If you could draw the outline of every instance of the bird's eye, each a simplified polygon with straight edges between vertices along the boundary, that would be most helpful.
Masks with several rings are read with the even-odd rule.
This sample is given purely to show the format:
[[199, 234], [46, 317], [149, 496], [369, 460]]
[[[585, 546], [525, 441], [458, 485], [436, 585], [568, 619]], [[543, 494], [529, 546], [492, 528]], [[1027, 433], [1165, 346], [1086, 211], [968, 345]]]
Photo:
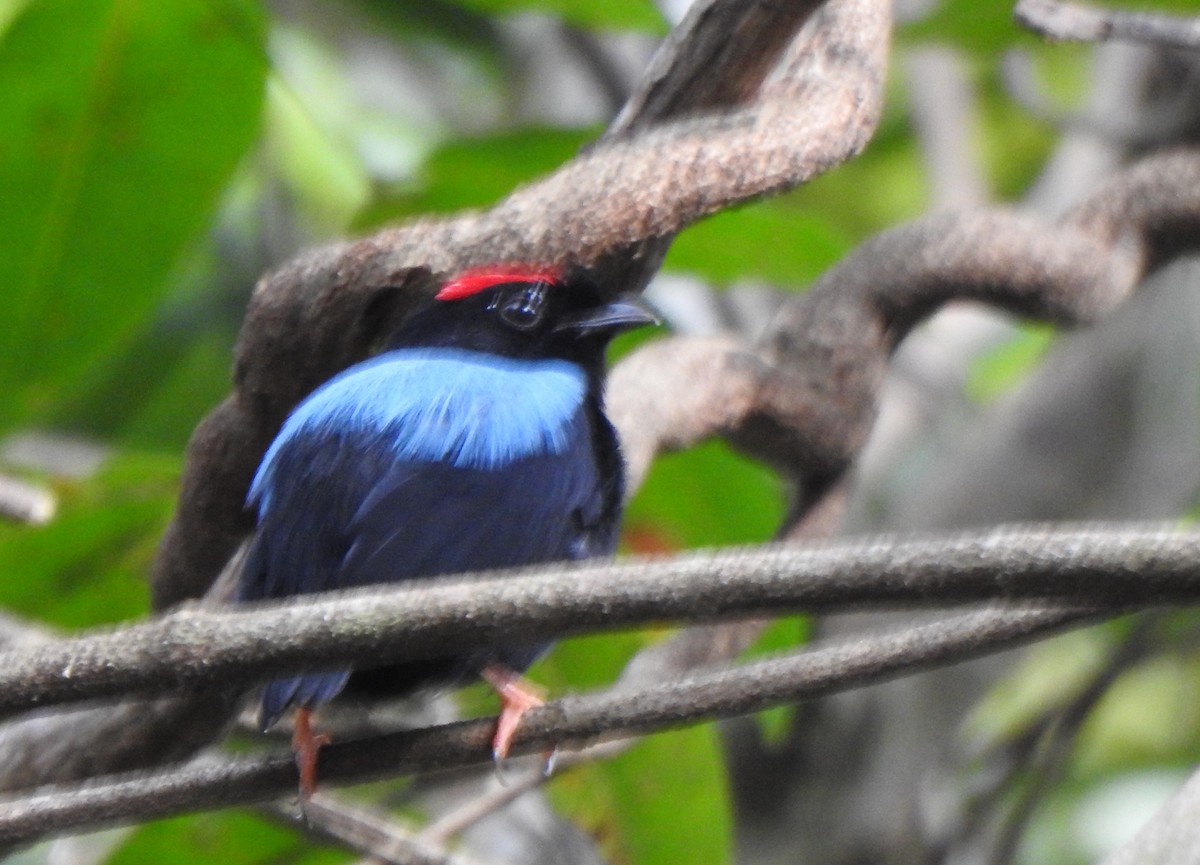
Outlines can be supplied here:
[[517, 330], [530, 331], [540, 325], [545, 315], [547, 305], [546, 291], [548, 286], [544, 283], [538, 282], [502, 294], [491, 307], [496, 309], [502, 320]]

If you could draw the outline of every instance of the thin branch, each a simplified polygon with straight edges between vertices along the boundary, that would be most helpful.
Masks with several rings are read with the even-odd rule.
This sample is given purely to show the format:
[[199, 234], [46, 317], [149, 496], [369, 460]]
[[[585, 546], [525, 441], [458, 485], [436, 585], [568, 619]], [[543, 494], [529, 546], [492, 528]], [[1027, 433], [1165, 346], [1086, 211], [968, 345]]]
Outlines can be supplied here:
[[[1105, 613], [1093, 607], [1066, 608], [1001, 608], [955, 616], [929, 625], [696, 674], [685, 679], [644, 689], [615, 688], [610, 691], [560, 699], [526, 713], [515, 739], [513, 754], [524, 754], [608, 735], [657, 731], [717, 718], [754, 712], [779, 703], [818, 697], [1004, 649], [1103, 617]], [[208, 760], [184, 768], [44, 792], [0, 804], [0, 845], [24, 844], [41, 837], [89, 827], [274, 799], [291, 794], [298, 780], [291, 753], [271, 756]], [[327, 746], [321, 753], [320, 776], [324, 785], [341, 784], [487, 762], [491, 759], [492, 720], [483, 719]]]
[[[407, 830], [388, 816], [318, 791], [299, 807], [302, 818], [310, 830], [369, 857], [363, 865], [473, 865], [469, 860], [447, 851]], [[277, 805], [272, 808], [273, 813], [294, 822], [298, 805]]]
[[617, 113], [628, 100], [630, 87], [623, 69], [610, 55], [601, 36], [589, 30], [562, 22], [558, 29], [559, 36], [574, 55], [602, 95], [610, 113]]
[[466, 801], [458, 807], [441, 816], [417, 833], [418, 839], [431, 844], [444, 845], [471, 826], [505, 807], [526, 794], [546, 784], [554, 777], [577, 766], [613, 758], [624, 752], [643, 738], [631, 736], [594, 743], [578, 750], [555, 754], [552, 758], [552, 772], [547, 772], [544, 766], [514, 779], [498, 780], [482, 793]]
[[829, 611], [881, 604], [949, 604], [984, 600], [1051, 599], [1112, 606], [1200, 600], [1200, 534], [1169, 526], [1096, 525], [1082, 528], [1017, 527], [935, 537], [892, 536], [800, 546], [776, 545], [691, 554], [669, 559], [533, 568], [474, 579], [451, 579], [297, 598], [283, 603], [241, 606], [229, 610], [183, 609], [159, 619], [118, 629], [0, 654], [0, 709], [8, 711], [101, 697], [250, 682], [297, 669], [432, 658], [499, 644], [535, 644], [557, 637], [671, 619], [695, 622], [781, 611]]
[[1015, 860], [1029, 823], [1039, 805], [1064, 775], [1081, 728], [1098, 702], [1105, 696], [1119, 676], [1144, 657], [1150, 646], [1149, 635], [1155, 623], [1153, 619], [1143, 619], [1133, 634], [1123, 642], [1103, 666], [1082, 689], [1064, 704], [1056, 708], [1047, 723], [1040, 722], [1034, 725], [1041, 728], [1036, 751], [1024, 761], [1020, 771], [1029, 778], [1026, 788], [1020, 792], [1001, 825], [986, 865], [1011, 865]]
[[[66, 711], [36, 711], [0, 726], [0, 790], [6, 791], [58, 783], [69, 783], [102, 774], [146, 768], [185, 759], [217, 740], [231, 723], [234, 714], [247, 695], [235, 687], [223, 687], [214, 692], [200, 691], [160, 698], [125, 699], [115, 704], [86, 705]], [[10, 619], [3, 623], [4, 648], [9, 651], [25, 645], [47, 644], [60, 635]], [[200, 604], [220, 605], [229, 601], [241, 556], [236, 556]]]
[[1099, 42], [1109, 40], [1122, 40], [1192, 50], [1200, 48], [1200, 17], [1175, 15], [1158, 12], [1124, 11], [1100, 8], [1089, 4], [1054, 0], [1019, 0], [1014, 11], [1014, 17], [1019, 24], [1050, 39], [1062, 41]]
[[1147, 150], [1169, 145], [1184, 138], [1195, 114], [1193, 89], [1183, 84], [1165, 90], [1146, 88], [1147, 92], [1135, 99], [1129, 98], [1123, 112], [1105, 112], [1092, 105], [1076, 108], [1061, 106], [1053, 101], [1035, 74], [1033, 54], [1025, 50], [1014, 48], [1005, 52], [1001, 69], [1005, 89], [1029, 114], [1061, 130], [1083, 132], [1113, 142], [1131, 150]]

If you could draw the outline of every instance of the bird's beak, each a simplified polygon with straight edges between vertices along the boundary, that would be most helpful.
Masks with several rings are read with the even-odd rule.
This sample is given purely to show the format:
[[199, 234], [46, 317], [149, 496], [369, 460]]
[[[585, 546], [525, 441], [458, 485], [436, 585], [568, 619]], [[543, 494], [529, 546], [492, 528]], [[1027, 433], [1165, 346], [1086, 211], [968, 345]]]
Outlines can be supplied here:
[[619, 295], [610, 302], [602, 306], [566, 315], [557, 324], [555, 331], [572, 331], [580, 335], [602, 332], [612, 335], [642, 326], [660, 324], [661, 320], [657, 313], [638, 295], [634, 294]]

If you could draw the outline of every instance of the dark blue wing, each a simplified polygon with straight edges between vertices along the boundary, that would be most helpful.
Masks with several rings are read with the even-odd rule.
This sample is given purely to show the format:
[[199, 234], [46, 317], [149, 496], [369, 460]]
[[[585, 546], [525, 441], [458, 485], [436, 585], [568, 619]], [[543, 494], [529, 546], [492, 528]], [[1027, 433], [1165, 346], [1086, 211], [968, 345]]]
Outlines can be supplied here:
[[339, 586], [354, 586], [459, 572], [610, 554], [616, 545], [616, 522], [599, 468], [583, 411], [579, 412], [564, 452], [526, 457], [494, 470], [457, 468], [443, 463], [397, 463], [381, 477], [349, 525], [353, 540], [339, 575]]
[[[367, 433], [341, 433], [299, 438], [277, 453], [275, 470], [242, 582], [241, 598], [251, 600], [404, 580], [451, 573], [609, 554], [616, 548], [620, 474], [600, 465], [587, 409], [581, 408], [572, 419], [564, 450], [520, 458], [496, 469], [464, 468], [445, 463], [398, 460]], [[263, 720], [268, 725], [291, 705], [312, 705], [329, 699], [345, 685], [347, 672], [303, 675], [271, 683], [264, 693]], [[526, 665], [535, 653], [524, 649], [495, 656], [516, 666]], [[612, 435], [602, 417], [600, 435]]]

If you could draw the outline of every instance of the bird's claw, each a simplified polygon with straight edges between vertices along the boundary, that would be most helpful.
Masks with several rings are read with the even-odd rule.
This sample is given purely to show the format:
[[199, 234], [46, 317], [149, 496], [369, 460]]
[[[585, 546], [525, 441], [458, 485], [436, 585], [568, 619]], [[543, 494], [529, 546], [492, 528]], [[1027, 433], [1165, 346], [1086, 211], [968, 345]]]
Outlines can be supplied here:
[[294, 723], [292, 746], [299, 775], [299, 799], [302, 804], [311, 798], [316, 789], [317, 777], [317, 761], [320, 748], [330, 743], [331, 739], [328, 734], [313, 732], [311, 722], [312, 709], [302, 707], [297, 710]]
[[496, 665], [490, 665], [482, 670], [482, 676], [495, 690], [501, 702], [501, 710], [497, 719], [496, 728], [493, 738], [493, 759], [498, 765], [507, 758], [521, 719], [526, 712], [544, 704], [544, 698], [534, 690], [533, 686], [512, 670]]

